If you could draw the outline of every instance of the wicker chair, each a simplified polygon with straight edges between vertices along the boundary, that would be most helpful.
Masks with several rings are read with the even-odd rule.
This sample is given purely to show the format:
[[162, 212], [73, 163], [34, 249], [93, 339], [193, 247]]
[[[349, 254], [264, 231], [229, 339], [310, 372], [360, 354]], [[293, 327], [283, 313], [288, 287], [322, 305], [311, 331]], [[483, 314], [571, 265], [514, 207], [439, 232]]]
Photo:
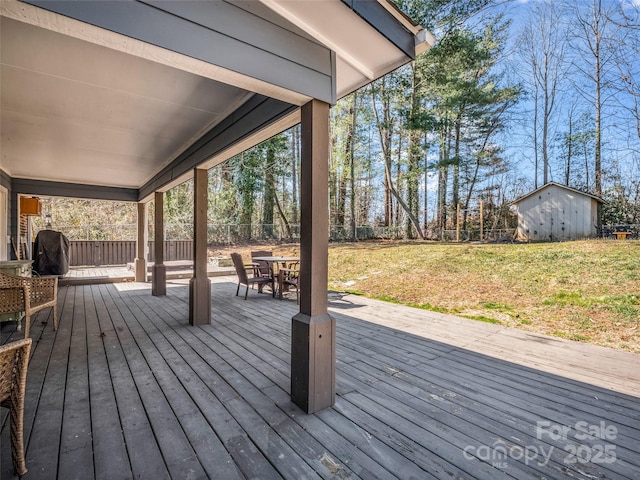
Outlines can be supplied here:
[[28, 338], [13, 342], [0, 347], [0, 406], [10, 409], [10, 434], [13, 466], [17, 475], [22, 476], [27, 472], [24, 453], [23, 426], [25, 390], [29, 356], [32, 340]]
[[[0, 298], [0, 313], [25, 311], [24, 324], [24, 337], [28, 338], [31, 320], [31, 315], [41, 310], [49, 307], [53, 307], [53, 329], [57, 330], [58, 319], [57, 316], [57, 289], [58, 281], [57, 277], [23, 277], [10, 275], [0, 271], [0, 289], [5, 290]], [[18, 287], [25, 287], [27, 293], [23, 295], [12, 289]]]
[[246, 270], [247, 266], [243, 262], [241, 255], [237, 253], [232, 253], [231, 255], [238, 278], [238, 285], [236, 293], [236, 296], [238, 296], [241, 285], [246, 285], [246, 290], [244, 298], [246, 301], [248, 294], [249, 286], [254, 284], [258, 285], [258, 292], [262, 294], [263, 285], [270, 284], [273, 292], [274, 290], [274, 279], [271, 277], [253, 277], [249, 278]]

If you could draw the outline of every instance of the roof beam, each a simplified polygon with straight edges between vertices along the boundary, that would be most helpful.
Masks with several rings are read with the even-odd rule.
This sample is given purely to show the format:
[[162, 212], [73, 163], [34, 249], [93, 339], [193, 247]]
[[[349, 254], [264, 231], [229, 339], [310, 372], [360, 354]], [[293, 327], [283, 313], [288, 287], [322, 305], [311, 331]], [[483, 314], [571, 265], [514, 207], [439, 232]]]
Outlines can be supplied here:
[[27, 179], [14, 177], [11, 182], [12, 192], [18, 194], [44, 196], [50, 196], [104, 200], [135, 202], [138, 200], [138, 190], [136, 189], [90, 185], [69, 183]]
[[[222, 122], [214, 127], [157, 174], [139, 190], [139, 197], [141, 201], [146, 199], [155, 191], [168, 189], [184, 181], [192, 176], [194, 168], [208, 168], [231, 157], [229, 150], [238, 144], [243, 142], [243, 149], [249, 148], [256, 144], [264, 138], [257, 136], [261, 131], [296, 111], [298, 107], [270, 98], [256, 95]], [[217, 158], [216, 163], [212, 162], [212, 158]], [[248, 143], [244, 141], [249, 139], [253, 140]], [[274, 131], [272, 135], [280, 132]]]
[[369, 68], [337, 43], [332, 41], [326, 36], [278, 3], [274, 0], [262, 0], [260, 1], [284, 18], [304, 29], [307, 33], [320, 42], [326, 45], [339, 55], [339, 57], [370, 80], [375, 79], [375, 72]]
[[399, 23], [397, 18], [392, 15], [389, 10], [376, 1], [368, 0], [340, 0], [370, 25], [383, 35], [406, 55], [411, 59], [415, 59], [415, 34]]
[[[335, 59], [330, 49], [224, 1], [208, 2], [152, 1], [107, 1], [23, 0], [16, 2], [2, 2], [2, 14], [25, 22], [28, 16], [41, 27], [54, 29], [65, 23], [64, 17], [79, 21], [71, 29], [89, 41], [127, 49], [132, 53], [154, 61], [177, 62], [176, 67], [184, 69], [182, 63], [213, 79], [301, 106], [311, 98], [318, 98], [331, 103], [335, 103], [335, 87], [332, 76], [335, 71]], [[41, 8], [63, 16], [55, 16], [44, 22]], [[40, 8], [31, 12], [23, 8], [23, 2]], [[100, 28], [86, 35], [86, 23]], [[112, 38], [103, 29], [129, 38]], [[65, 25], [61, 33], [72, 34]], [[139, 41], [131, 44], [132, 39]]]

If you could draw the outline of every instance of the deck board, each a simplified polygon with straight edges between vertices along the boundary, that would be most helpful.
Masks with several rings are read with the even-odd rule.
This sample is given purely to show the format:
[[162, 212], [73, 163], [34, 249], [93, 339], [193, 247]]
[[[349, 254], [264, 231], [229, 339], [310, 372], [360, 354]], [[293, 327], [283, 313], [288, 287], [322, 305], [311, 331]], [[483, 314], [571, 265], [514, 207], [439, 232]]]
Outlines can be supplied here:
[[145, 410], [152, 413], [147, 415], [168, 471], [173, 478], [183, 474], [188, 478], [202, 478], [204, 471], [179, 421], [179, 416], [182, 410], [181, 400], [185, 397], [181, 395], [174, 379], [167, 370], [166, 363], [154, 348], [148, 336], [143, 335], [135, 316], [118, 296], [112, 298], [109, 286], [101, 285], [100, 291], [111, 317], [119, 341]]
[[[305, 415], [289, 399], [290, 327], [297, 308], [294, 300], [281, 301], [250, 290], [248, 301], [235, 296], [235, 278], [219, 277], [212, 284], [212, 324], [199, 327], [188, 326], [188, 288], [184, 280], [169, 282], [167, 297], [151, 297], [149, 285], [128, 283], [63, 286], [59, 293], [60, 328], [53, 333], [49, 310], [34, 315], [31, 331], [34, 342], [29, 370], [25, 415], [28, 479], [210, 478], [219, 479], [264, 478], [415, 479], [635, 478], [640, 468], [640, 386], [638, 382], [640, 356], [565, 341], [352, 296], [330, 296], [330, 308], [337, 321], [337, 405], [314, 415]], [[613, 439], [581, 438], [573, 427], [566, 438], [537, 437], [536, 426], [539, 421], [574, 427], [578, 421], [614, 426], [618, 431]], [[569, 463], [567, 448], [596, 449], [606, 443], [612, 445], [617, 458], [611, 463]], [[504, 445], [513, 453], [533, 449], [551, 452], [544, 464], [512, 455], [505, 458], [485, 458], [478, 448]], [[7, 414], [2, 410], [0, 478], [13, 478], [9, 453]], [[2, 325], [2, 344], [22, 336], [10, 322]]]
[[[136, 383], [119, 339], [115, 333], [115, 329], [110, 312], [101, 292], [100, 286], [93, 285], [85, 287], [75, 287], [90, 289], [95, 305], [101, 339], [103, 343], [117, 407], [119, 417], [113, 417], [112, 422], [121, 428], [127, 451], [127, 457], [132, 474], [136, 478], [169, 478], [168, 471], [159, 448], [142, 400], [136, 387]], [[117, 441], [112, 436], [109, 441]], [[73, 290], [72, 286], [66, 289]]]
[[[84, 293], [82, 289], [75, 289], [73, 300], [73, 318], [71, 322], [71, 328], [69, 344], [67, 378], [64, 388], [65, 393], [64, 397], [63, 418], [60, 440], [59, 466], [58, 475], [69, 480], [80, 480], [94, 475], [91, 415], [88, 367], [87, 363], [88, 353], [87, 348], [84, 303]], [[60, 320], [67, 322], [67, 317]]]
[[[94, 453], [93, 457], [96, 476], [99, 480], [111, 478], [119, 480], [133, 477], [124, 438], [115, 392], [114, 379], [110, 374], [108, 356], [103, 339], [98, 317], [99, 303], [95, 302], [91, 288], [83, 288], [84, 294], [84, 314], [86, 330], [87, 366], [88, 370], [91, 419], [91, 428]], [[120, 408], [126, 406], [121, 403]]]

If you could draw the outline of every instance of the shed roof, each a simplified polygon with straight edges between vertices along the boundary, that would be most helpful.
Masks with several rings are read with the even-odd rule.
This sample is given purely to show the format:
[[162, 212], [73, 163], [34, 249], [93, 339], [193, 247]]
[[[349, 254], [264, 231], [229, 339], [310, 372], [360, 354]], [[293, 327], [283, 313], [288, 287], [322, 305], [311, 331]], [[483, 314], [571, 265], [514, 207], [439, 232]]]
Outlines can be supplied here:
[[573, 193], [592, 198], [593, 199], [600, 203], [606, 203], [603, 199], [595, 195], [585, 192], [576, 189], [571, 187], [554, 182], [550, 182], [520, 197], [511, 203], [514, 205], [516, 205], [523, 200], [540, 192], [541, 191], [553, 186], [569, 191]]

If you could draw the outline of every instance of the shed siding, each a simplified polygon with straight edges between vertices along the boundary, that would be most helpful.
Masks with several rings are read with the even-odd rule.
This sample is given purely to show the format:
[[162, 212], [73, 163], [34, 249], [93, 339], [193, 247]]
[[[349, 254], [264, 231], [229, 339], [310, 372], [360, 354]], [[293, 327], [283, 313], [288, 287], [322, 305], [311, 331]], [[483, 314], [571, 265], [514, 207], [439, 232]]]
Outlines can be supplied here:
[[597, 201], [590, 197], [555, 185], [550, 185], [535, 194], [522, 199], [518, 204], [518, 237], [523, 240], [530, 241], [561, 241], [592, 237], [596, 235], [597, 215]]

